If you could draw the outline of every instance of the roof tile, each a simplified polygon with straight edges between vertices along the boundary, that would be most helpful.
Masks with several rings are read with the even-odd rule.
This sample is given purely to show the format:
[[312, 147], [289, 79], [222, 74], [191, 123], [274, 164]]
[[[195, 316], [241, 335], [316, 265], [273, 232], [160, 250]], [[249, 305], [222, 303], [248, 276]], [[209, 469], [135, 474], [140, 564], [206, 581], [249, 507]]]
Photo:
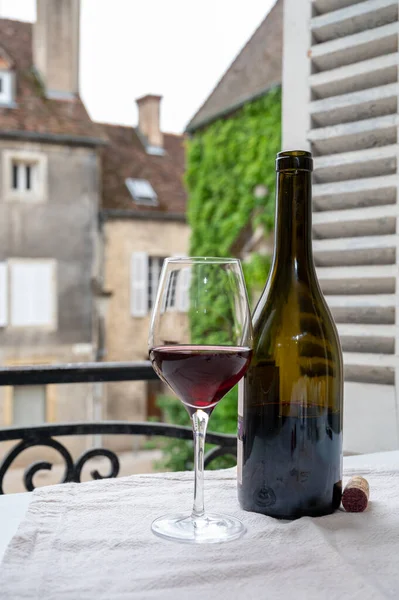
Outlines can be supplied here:
[[[164, 212], [184, 214], [186, 207], [186, 193], [183, 183], [183, 177], [185, 166], [184, 136], [164, 133], [164, 140], [165, 154], [162, 156], [148, 155], [133, 127], [103, 124], [103, 130], [109, 141], [108, 145], [102, 150], [103, 164], [102, 172], [103, 204], [103, 209], [110, 210], [114, 209], [118, 210]], [[144, 179], [149, 181], [157, 194], [159, 203], [157, 207], [149, 207], [135, 204], [125, 183], [127, 178]]]
[[[32, 49], [32, 24], [4, 19], [0, 19], [0, 46], [14, 64], [17, 78], [16, 107], [0, 107], [0, 131], [12, 131], [100, 138], [109, 142], [102, 150], [102, 208], [132, 211], [151, 211], [184, 214], [186, 206], [186, 194], [183, 183], [185, 163], [184, 136], [164, 133], [164, 156], [148, 155], [133, 127], [108, 125], [92, 122], [79, 96], [72, 101], [47, 99], [33, 68]], [[128, 177], [148, 180], [157, 194], [159, 202], [157, 207], [140, 206], [135, 204], [124, 182]]]
[[32, 48], [32, 24], [24, 22], [5, 19], [0, 19], [0, 45], [13, 62], [16, 74], [16, 107], [0, 107], [0, 130], [34, 132], [39, 133], [98, 138], [102, 136], [102, 130], [91, 120], [80, 97], [70, 100], [47, 99], [33, 67]]

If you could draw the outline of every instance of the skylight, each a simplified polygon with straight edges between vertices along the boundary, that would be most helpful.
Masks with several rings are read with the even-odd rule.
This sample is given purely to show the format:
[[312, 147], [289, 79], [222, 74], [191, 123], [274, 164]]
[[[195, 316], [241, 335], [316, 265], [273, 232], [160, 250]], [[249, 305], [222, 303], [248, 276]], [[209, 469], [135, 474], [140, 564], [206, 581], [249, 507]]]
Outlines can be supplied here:
[[128, 178], [125, 183], [133, 199], [137, 204], [146, 205], [156, 206], [158, 204], [158, 200], [157, 195], [150, 183], [146, 180], [142, 179], [136, 179]]
[[13, 101], [13, 76], [12, 72], [8, 71], [0, 70], [0, 105], [12, 105]]

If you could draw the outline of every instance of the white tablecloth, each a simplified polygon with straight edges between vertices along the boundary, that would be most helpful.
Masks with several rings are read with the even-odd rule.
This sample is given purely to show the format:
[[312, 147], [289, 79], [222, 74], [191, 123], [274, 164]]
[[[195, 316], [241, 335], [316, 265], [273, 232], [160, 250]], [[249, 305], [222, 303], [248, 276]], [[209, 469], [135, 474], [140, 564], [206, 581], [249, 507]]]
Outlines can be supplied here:
[[6, 553], [0, 571], [0, 599], [15, 600], [122, 600], [170, 598], [174, 600], [264, 599], [327, 600], [399, 598], [399, 452], [373, 457], [353, 457], [345, 461], [345, 476], [364, 474], [370, 482], [371, 498], [369, 509], [363, 514], [348, 514], [342, 511], [317, 519], [304, 518], [293, 522], [283, 522], [239, 510], [236, 498], [234, 470], [206, 473], [206, 498], [208, 509], [227, 512], [242, 519], [249, 531], [243, 538], [234, 542], [209, 546], [189, 546], [165, 541], [153, 536], [150, 530], [151, 521], [162, 513], [190, 508], [192, 497], [192, 473], [142, 475], [110, 481], [55, 486], [27, 495], [15, 496], [14, 512], [10, 509], [12, 496], [2, 498], [0, 504], [0, 539], [6, 522], [12, 523], [11, 530], [16, 527], [18, 510], [21, 515], [29, 498], [29, 507]]

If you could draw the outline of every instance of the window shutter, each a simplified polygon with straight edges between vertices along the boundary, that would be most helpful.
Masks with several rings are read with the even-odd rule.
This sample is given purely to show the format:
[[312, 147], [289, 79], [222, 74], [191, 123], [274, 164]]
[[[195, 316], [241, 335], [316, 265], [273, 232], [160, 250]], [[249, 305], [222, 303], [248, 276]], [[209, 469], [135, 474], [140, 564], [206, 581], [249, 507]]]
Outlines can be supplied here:
[[131, 315], [135, 317], [142, 317], [147, 315], [148, 311], [148, 277], [149, 273], [148, 264], [148, 255], [144, 252], [133, 253], [131, 260]]
[[191, 272], [190, 268], [183, 268], [179, 274], [179, 278], [177, 290], [177, 307], [179, 311], [183, 312], [187, 312], [189, 308], [189, 294], [191, 278]]
[[32, 323], [34, 295], [32, 292], [32, 285], [34, 285], [30, 265], [19, 263], [10, 263], [10, 277], [11, 291], [10, 295], [11, 303], [11, 324], [16, 326], [31, 325]]
[[167, 309], [167, 304], [169, 297], [170, 292], [169, 289], [171, 285], [171, 275], [170, 271], [167, 275], [167, 276], [163, 292], [161, 303], [161, 313], [165, 313]]
[[35, 295], [34, 318], [35, 324], [40, 325], [51, 325], [54, 321], [54, 290], [53, 265], [50, 263], [34, 264], [35, 282]]
[[7, 326], [8, 320], [8, 291], [7, 263], [3, 262], [0, 262], [0, 327], [4, 327]]
[[12, 325], [19, 326], [45, 326], [53, 324], [54, 320], [54, 273], [53, 264], [49, 262], [17, 262], [11, 265], [11, 319]]
[[38, 425], [43, 424], [46, 420], [46, 390], [45, 386], [18, 386], [14, 388], [13, 399], [13, 424], [21, 426]]

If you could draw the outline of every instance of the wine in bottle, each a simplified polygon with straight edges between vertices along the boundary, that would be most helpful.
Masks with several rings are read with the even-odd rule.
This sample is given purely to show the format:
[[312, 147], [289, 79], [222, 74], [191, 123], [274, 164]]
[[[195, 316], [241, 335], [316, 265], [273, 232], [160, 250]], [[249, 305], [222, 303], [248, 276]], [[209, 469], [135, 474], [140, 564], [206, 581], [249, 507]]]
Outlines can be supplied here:
[[238, 498], [243, 509], [279, 518], [292, 519], [307, 515], [314, 516], [329, 514], [339, 507], [341, 497], [343, 378], [342, 354], [337, 330], [318, 283], [312, 253], [311, 188], [312, 154], [305, 151], [279, 152], [276, 162], [277, 178], [276, 203], [275, 244], [273, 261], [269, 278], [254, 313], [254, 337], [253, 354], [250, 366], [240, 385], [238, 427]]

